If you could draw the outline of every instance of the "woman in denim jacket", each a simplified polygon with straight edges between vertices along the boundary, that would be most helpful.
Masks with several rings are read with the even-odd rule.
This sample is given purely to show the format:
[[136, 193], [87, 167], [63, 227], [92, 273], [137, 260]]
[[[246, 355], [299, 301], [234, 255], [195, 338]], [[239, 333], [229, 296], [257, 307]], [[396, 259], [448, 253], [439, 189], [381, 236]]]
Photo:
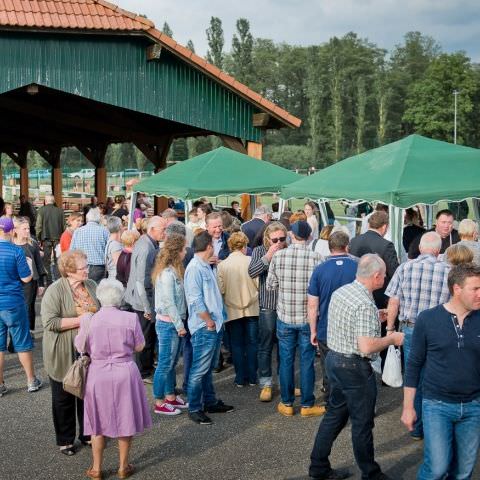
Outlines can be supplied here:
[[177, 234], [172, 234], [166, 240], [157, 258], [152, 274], [152, 279], [155, 289], [156, 332], [158, 339], [158, 364], [154, 375], [153, 390], [155, 401], [154, 413], [168, 415], [179, 415], [182, 409], [188, 408], [187, 403], [180, 397], [175, 395], [175, 369], [183, 343], [183, 338], [187, 332], [184, 326], [187, 311], [183, 281], [184, 271], [183, 260], [186, 254], [186, 240], [184, 236]]

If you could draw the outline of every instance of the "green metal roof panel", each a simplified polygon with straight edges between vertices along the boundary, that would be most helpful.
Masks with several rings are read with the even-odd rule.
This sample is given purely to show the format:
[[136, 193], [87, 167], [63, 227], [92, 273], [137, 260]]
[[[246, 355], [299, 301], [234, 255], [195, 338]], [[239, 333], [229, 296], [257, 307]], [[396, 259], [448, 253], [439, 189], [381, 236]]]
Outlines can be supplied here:
[[0, 94], [31, 83], [35, 83], [98, 101], [171, 120], [214, 132], [259, 142], [263, 136], [263, 130], [252, 126], [253, 114], [260, 111], [250, 103], [176, 57], [164, 49], [159, 60], [147, 61], [145, 48], [150, 44], [144, 37], [136, 36], [79, 35], [17, 32], [1, 32], [0, 37]]

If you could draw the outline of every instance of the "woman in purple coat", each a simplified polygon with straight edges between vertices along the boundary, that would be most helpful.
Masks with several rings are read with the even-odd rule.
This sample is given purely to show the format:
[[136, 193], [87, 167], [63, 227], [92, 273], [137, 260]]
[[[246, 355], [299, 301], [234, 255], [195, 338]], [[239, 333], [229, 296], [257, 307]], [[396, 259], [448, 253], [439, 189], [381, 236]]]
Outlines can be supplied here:
[[84, 409], [84, 435], [91, 435], [92, 441], [93, 464], [85, 473], [90, 478], [102, 478], [101, 470], [106, 437], [118, 438], [119, 448], [119, 463], [118, 478], [128, 478], [133, 472], [133, 466], [127, 462], [133, 436], [142, 432], [152, 424], [144, 385], [132, 355], [142, 350], [145, 342], [136, 314], [120, 310], [124, 289], [119, 281], [112, 279], [103, 279], [97, 288], [97, 296], [102, 307], [96, 314], [82, 316], [79, 333], [75, 340], [76, 349], [81, 350], [85, 338], [85, 351], [92, 357], [85, 386]]

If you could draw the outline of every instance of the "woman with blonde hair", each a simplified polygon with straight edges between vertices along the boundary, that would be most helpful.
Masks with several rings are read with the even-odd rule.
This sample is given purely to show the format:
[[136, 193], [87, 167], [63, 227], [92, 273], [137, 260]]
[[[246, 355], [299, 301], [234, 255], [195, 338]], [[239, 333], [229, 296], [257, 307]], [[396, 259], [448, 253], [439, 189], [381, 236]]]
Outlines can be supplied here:
[[248, 273], [248, 269], [251, 259], [246, 254], [248, 242], [248, 237], [242, 232], [235, 232], [228, 238], [228, 246], [231, 252], [229, 256], [217, 265], [217, 278], [220, 291], [223, 297], [227, 315], [225, 327], [229, 334], [231, 344], [232, 356], [235, 372], [235, 383], [239, 388], [247, 384], [256, 385], [257, 381], [258, 321], [259, 312], [258, 293], [258, 280], [251, 278]]
[[153, 381], [153, 390], [155, 401], [154, 413], [165, 415], [179, 415], [183, 409], [188, 408], [188, 404], [179, 396], [175, 395], [175, 369], [183, 344], [183, 339], [187, 333], [185, 325], [187, 309], [183, 282], [184, 274], [184, 267], [183, 263], [186, 253], [186, 238], [182, 235], [173, 233], [167, 237], [157, 258], [152, 274], [152, 282], [155, 286], [156, 331], [158, 340], [158, 359]]
[[259, 294], [258, 353], [258, 366], [259, 384], [262, 389], [260, 395], [260, 401], [267, 402], [272, 400], [272, 387], [273, 383], [272, 368], [272, 353], [276, 335], [276, 329], [277, 315], [276, 311], [277, 297], [276, 291], [266, 289], [266, 281], [271, 260], [276, 252], [287, 247], [287, 228], [280, 222], [272, 222], [265, 228], [263, 239], [263, 244], [253, 249], [251, 261], [248, 269], [249, 277], [259, 280]]
[[467, 246], [460, 243], [449, 246], [444, 254], [444, 258], [445, 262], [449, 264], [453, 267], [454, 266], [470, 263], [472, 263], [474, 259], [474, 254], [471, 249]]
[[10, 202], [5, 202], [4, 207], [4, 212], [2, 216], [5, 217], [13, 219], [14, 213], [13, 208], [13, 204]]
[[90, 436], [84, 435], [83, 426], [83, 401], [63, 389], [63, 379], [76, 358], [74, 343], [80, 324], [80, 318], [86, 313], [95, 313], [99, 308], [99, 303], [96, 296], [96, 283], [88, 278], [88, 267], [86, 254], [80, 250], [74, 250], [63, 253], [60, 257], [58, 263], [61, 278], [51, 284], [45, 292], [41, 306], [41, 315], [43, 327], [43, 353], [44, 367], [50, 379], [52, 398], [52, 412], [57, 444], [60, 448], [61, 453], [70, 456], [76, 453], [74, 443], [76, 435], [76, 419], [78, 419], [79, 433], [78, 437], [82, 443], [86, 444], [90, 442]]
[[32, 280], [27, 283], [23, 283], [24, 296], [30, 324], [30, 329], [32, 332], [35, 328], [36, 311], [35, 313], [35, 303], [38, 293], [39, 297], [43, 294], [45, 287], [46, 272], [44, 268], [39, 245], [36, 241], [31, 238], [30, 225], [30, 220], [26, 217], [15, 217], [14, 220], [15, 229], [14, 230], [13, 243], [20, 247], [24, 252], [29, 266], [32, 272]]
[[140, 234], [135, 230], [127, 230], [122, 233], [120, 240], [122, 241], [123, 248], [118, 258], [116, 267], [117, 271], [116, 279], [120, 281], [126, 289], [128, 281], [130, 274], [131, 257], [134, 245], [139, 238], [140, 238]]
[[83, 222], [83, 215], [79, 212], [72, 212], [67, 219], [67, 227], [62, 234], [60, 238], [59, 244], [61, 253], [63, 253], [69, 250], [71, 244], [74, 231], [81, 227]]

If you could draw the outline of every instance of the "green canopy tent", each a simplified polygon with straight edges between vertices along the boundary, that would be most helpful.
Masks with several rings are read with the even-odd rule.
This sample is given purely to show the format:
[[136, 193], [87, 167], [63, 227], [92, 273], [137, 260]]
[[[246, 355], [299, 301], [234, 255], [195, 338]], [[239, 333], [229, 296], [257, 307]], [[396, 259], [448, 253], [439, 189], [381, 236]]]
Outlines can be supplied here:
[[431, 139], [417, 135], [411, 135], [403, 139], [343, 160], [311, 176], [302, 179], [283, 188], [281, 195], [282, 199], [299, 198], [309, 198], [317, 200], [333, 200], [344, 199], [352, 202], [367, 201], [378, 201], [390, 205], [392, 221], [391, 230], [396, 246], [401, 244], [397, 237], [401, 236], [402, 218], [400, 209], [419, 204], [432, 205], [443, 200], [456, 202], [469, 198], [478, 198], [480, 189], [480, 150]]
[[297, 180], [302, 177], [293, 172], [265, 161], [260, 160], [224, 147], [220, 147], [214, 150], [190, 159], [178, 163], [136, 184], [133, 188], [134, 193], [144, 193], [149, 195], [173, 197], [188, 201], [204, 197], [215, 197], [225, 195], [256, 194], [276, 194], [280, 192], [282, 187]]

